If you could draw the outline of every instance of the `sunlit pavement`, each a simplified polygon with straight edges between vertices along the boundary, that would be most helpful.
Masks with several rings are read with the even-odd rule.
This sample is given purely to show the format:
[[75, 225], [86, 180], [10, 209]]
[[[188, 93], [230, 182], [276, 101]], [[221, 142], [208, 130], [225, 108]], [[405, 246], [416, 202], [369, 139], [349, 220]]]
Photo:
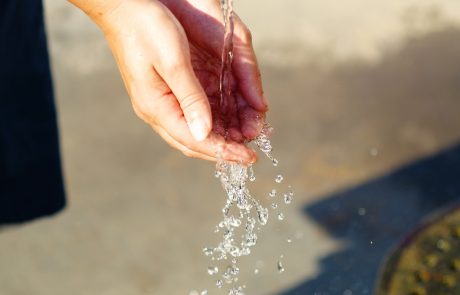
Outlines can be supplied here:
[[[291, 294], [371, 294], [384, 254], [427, 214], [455, 202], [460, 194], [460, 150], [458, 143], [460, 136], [460, 75], [460, 5], [450, 1], [352, 1], [339, 5], [334, 1], [254, 1], [237, 2], [237, 10], [252, 29], [271, 109], [268, 119], [275, 128], [273, 143], [280, 165], [275, 169], [262, 157], [256, 168], [257, 180], [251, 188], [266, 206], [271, 204], [265, 197], [275, 184], [272, 177], [282, 172], [285, 185], [291, 184], [296, 192], [294, 204], [283, 208], [286, 218], [282, 223], [273, 218], [265, 229], [253, 256], [241, 262], [241, 279], [250, 295]], [[101, 35], [86, 17], [65, 2], [48, 0], [47, 15], [56, 91], [60, 116], [61, 136], [69, 201], [67, 210], [56, 217], [2, 230], [0, 234], [0, 295], [87, 295], [188, 294], [192, 290], [208, 289], [210, 294], [220, 294], [205, 271], [210, 262], [201, 253], [202, 248], [216, 242], [214, 227], [221, 217], [224, 196], [210, 163], [189, 159], [174, 151], [134, 115], [114, 63]], [[286, 272], [276, 273], [276, 261], [283, 253]], [[256, 276], [253, 272], [257, 261], [265, 262]]]

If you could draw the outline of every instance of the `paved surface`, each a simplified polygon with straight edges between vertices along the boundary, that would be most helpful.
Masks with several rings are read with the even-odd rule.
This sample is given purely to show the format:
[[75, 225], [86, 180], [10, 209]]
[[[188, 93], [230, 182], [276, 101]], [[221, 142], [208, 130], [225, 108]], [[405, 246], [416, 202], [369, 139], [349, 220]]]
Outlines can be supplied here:
[[[270, 121], [277, 131], [273, 137], [275, 152], [281, 163], [277, 172], [264, 160], [255, 168], [259, 178], [252, 189], [267, 204], [264, 195], [274, 186], [273, 177], [279, 170], [296, 190], [296, 202], [284, 210], [287, 217], [283, 222], [273, 221], [267, 226], [253, 257], [242, 263], [244, 281], [249, 295], [286, 294], [370, 294], [383, 256], [395, 242], [429, 212], [454, 202], [460, 194], [459, 176], [460, 102], [460, 6], [458, 1], [350, 1], [342, 5], [334, 1], [238, 1], [237, 9], [252, 28], [263, 72], [266, 91], [271, 101]], [[47, 0], [47, 16], [60, 119], [66, 179], [70, 202], [65, 212], [53, 218], [4, 229], [0, 233], [0, 295], [92, 295], [189, 294], [190, 290], [209, 288], [212, 294], [219, 294], [204, 271], [208, 264], [200, 249], [216, 240], [213, 229], [220, 216], [224, 196], [213, 174], [213, 165], [185, 158], [171, 150], [134, 115], [113, 61], [100, 33], [84, 16], [63, 1]], [[280, 254], [285, 254], [286, 272], [280, 275], [275, 272], [275, 263]], [[266, 262], [258, 275], [251, 274], [258, 259]], [[294, 243], [285, 243], [288, 236], [293, 237]]]

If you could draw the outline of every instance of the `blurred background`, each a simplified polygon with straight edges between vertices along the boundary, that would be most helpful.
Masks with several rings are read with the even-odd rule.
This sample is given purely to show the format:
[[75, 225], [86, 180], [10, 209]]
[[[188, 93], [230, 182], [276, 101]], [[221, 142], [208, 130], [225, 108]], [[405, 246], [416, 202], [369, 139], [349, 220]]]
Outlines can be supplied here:
[[[333, 295], [372, 294], [381, 265], [391, 249], [426, 216], [459, 200], [460, 188], [460, 2], [456, 0], [351, 0], [347, 1], [253, 0], [235, 0], [236, 11], [251, 28], [263, 75], [265, 89], [271, 104], [268, 121], [275, 127], [272, 143], [280, 164], [276, 169], [264, 158], [255, 167], [257, 181], [251, 186], [255, 196], [268, 206], [266, 195], [274, 186], [273, 176], [280, 172], [295, 191], [294, 203], [281, 208], [286, 217], [282, 222], [271, 218], [250, 258], [241, 261], [241, 281], [250, 295], [282, 294]], [[55, 217], [0, 230], [0, 295], [83, 295], [194, 294], [192, 290], [208, 289], [210, 294], [224, 294], [214, 287], [214, 280], [205, 273], [210, 261], [201, 252], [203, 247], [215, 243], [218, 236], [212, 232], [220, 218], [225, 195], [214, 175], [214, 164], [186, 158], [168, 147], [151, 129], [135, 116], [113, 60], [102, 35], [86, 16], [64, 1], [46, 0], [46, 17], [59, 115], [61, 140], [69, 205], [63, 213]], [[276, 260], [284, 254], [285, 273], [276, 272]], [[256, 264], [260, 271], [254, 275]]]

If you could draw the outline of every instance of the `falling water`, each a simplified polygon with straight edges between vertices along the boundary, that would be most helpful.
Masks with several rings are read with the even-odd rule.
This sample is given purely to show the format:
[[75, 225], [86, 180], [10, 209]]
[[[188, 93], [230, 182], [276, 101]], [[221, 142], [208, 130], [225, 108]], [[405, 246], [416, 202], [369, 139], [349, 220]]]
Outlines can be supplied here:
[[[208, 274], [216, 278], [215, 285], [220, 289], [229, 283], [228, 295], [244, 295], [244, 285], [237, 285], [240, 270], [238, 266], [238, 259], [251, 253], [251, 249], [256, 245], [260, 228], [268, 223], [269, 210], [263, 206], [251, 195], [247, 185], [248, 181], [255, 181], [255, 175], [252, 165], [247, 167], [239, 164], [226, 162], [221, 159], [217, 163], [215, 176], [220, 179], [227, 197], [226, 202], [222, 210], [223, 219], [216, 227], [215, 233], [222, 233], [222, 240], [214, 247], [205, 247], [202, 252], [210, 258], [213, 263], [207, 270]], [[221, 109], [224, 113], [232, 93], [228, 83], [230, 78], [233, 55], [233, 7], [232, 0], [220, 0], [223, 13], [225, 28], [220, 85], [221, 98], [220, 103]], [[278, 166], [278, 160], [273, 157], [271, 143], [268, 136], [272, 133], [272, 127], [265, 123], [259, 136], [252, 141], [261, 152], [265, 154], [275, 167]], [[291, 190], [288, 194], [284, 194], [284, 204], [291, 204], [293, 194]], [[281, 273], [285, 269], [280, 259], [276, 265], [277, 271]], [[282, 212], [277, 212], [277, 221], [283, 221], [285, 217]], [[273, 188], [268, 195], [271, 199], [276, 197], [277, 191]], [[280, 184], [283, 180], [283, 176], [278, 174], [275, 179], [276, 184]], [[273, 201], [272, 206], [273, 210], [278, 209], [278, 204]], [[261, 266], [259, 265], [253, 273], [258, 273]], [[216, 263], [225, 266], [217, 268]]]
[[227, 108], [227, 103], [231, 94], [231, 88], [224, 86], [229, 85], [230, 77], [232, 71], [231, 69], [233, 58], [233, 35], [234, 31], [233, 12], [233, 0], [221, 0], [221, 6], [223, 14], [224, 24], [225, 29], [224, 36], [224, 41], [221, 59], [220, 88], [220, 110], [224, 112]]

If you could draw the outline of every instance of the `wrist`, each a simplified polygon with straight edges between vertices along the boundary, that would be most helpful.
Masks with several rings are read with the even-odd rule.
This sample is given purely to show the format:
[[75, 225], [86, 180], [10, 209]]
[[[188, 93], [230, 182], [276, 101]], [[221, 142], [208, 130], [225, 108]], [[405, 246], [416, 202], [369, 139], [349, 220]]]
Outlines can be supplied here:
[[107, 26], [109, 22], [108, 20], [113, 13], [120, 7], [125, 0], [67, 0], [71, 3], [77, 7], [90, 17], [93, 22], [97, 25], [104, 31]]

